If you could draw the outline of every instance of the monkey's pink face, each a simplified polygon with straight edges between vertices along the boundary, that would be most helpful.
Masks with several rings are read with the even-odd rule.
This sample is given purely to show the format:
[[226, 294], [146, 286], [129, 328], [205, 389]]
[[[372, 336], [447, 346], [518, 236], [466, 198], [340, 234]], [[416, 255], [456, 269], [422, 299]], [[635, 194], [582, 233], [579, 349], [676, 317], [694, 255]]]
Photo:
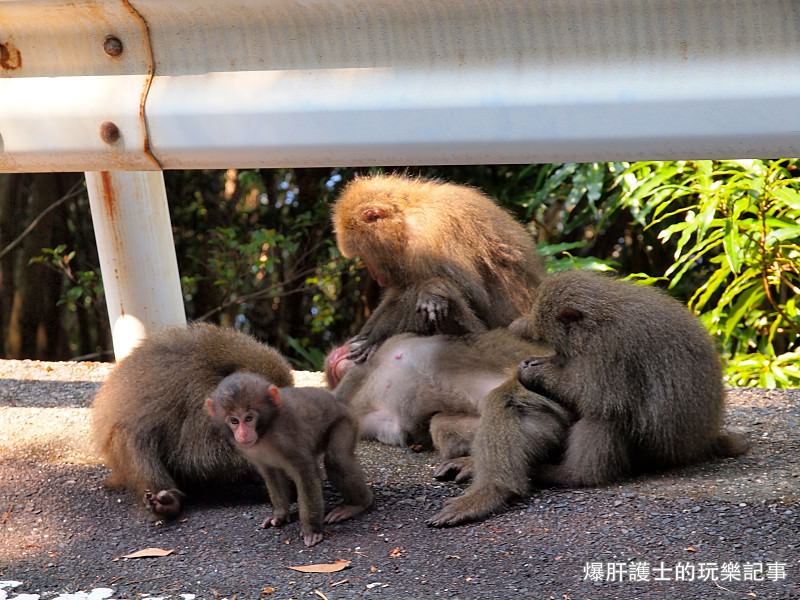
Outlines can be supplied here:
[[228, 416], [227, 423], [234, 435], [234, 438], [239, 445], [245, 448], [253, 446], [258, 440], [258, 436], [256, 431], [257, 415], [254, 411], [248, 411]]
[[366, 259], [362, 259], [371, 277], [377, 282], [380, 287], [387, 287], [389, 284], [389, 279], [387, 275], [375, 265], [375, 263]]

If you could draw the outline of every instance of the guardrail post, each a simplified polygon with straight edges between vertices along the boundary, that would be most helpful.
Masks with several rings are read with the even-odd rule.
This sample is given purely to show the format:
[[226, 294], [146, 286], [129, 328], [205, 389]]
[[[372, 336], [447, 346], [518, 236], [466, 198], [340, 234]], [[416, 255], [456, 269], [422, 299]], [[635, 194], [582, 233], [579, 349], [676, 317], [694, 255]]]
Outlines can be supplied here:
[[185, 324], [186, 320], [162, 172], [116, 172], [103, 171], [85, 173], [100, 261], [116, 359], [122, 359], [149, 333], [166, 326]]

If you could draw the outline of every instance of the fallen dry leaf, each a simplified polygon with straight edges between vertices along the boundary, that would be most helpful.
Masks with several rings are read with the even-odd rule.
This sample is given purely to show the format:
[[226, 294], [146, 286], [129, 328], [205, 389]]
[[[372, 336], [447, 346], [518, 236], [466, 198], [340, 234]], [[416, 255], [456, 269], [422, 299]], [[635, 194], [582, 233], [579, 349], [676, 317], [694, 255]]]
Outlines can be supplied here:
[[297, 571], [307, 573], [330, 573], [340, 571], [348, 567], [351, 563], [351, 561], [343, 559], [337, 559], [332, 563], [328, 563], [294, 566], [290, 566], [287, 568]]
[[120, 558], [130, 559], [141, 558], [164, 557], [174, 553], [174, 550], [167, 550], [158, 548], [154, 548], [150, 547], [152, 548], [147, 548], [125, 555]]
[[327, 596], [322, 592], [319, 590], [315, 589], [314, 592], [321, 600], [329, 600]]
[[402, 556], [403, 554], [403, 549], [400, 547], [396, 547], [389, 551], [389, 557], [394, 558], [398, 558]]
[[686, 549], [687, 552], [693, 553], [697, 551], [696, 548], [690, 545]]

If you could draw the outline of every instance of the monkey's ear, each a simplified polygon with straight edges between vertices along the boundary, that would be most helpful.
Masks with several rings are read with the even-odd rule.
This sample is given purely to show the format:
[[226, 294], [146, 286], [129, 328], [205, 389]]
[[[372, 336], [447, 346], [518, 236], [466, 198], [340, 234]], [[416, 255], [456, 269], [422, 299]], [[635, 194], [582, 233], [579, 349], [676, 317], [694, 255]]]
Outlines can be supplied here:
[[384, 218], [388, 217], [388, 212], [385, 208], [379, 207], [366, 207], [361, 213], [361, 221], [367, 223], [371, 223]]
[[282, 404], [282, 400], [278, 388], [274, 385], [270, 385], [267, 390], [267, 394], [271, 399], [272, 402], [275, 407], [280, 407]]
[[214, 404], [213, 400], [209, 397], [205, 399], [205, 406], [206, 410], [211, 417], [215, 417], [216, 413], [214, 409]]
[[575, 322], [582, 320], [584, 316], [582, 312], [575, 308], [571, 307], [565, 307], [560, 309], [557, 315], [557, 320], [566, 325]]

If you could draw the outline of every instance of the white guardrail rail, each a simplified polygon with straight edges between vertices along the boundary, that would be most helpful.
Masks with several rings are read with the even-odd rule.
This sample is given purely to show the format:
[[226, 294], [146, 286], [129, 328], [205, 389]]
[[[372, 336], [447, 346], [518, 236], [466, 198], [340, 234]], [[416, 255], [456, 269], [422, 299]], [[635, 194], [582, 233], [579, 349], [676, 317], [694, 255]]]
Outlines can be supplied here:
[[662, 159], [800, 156], [800, 0], [231, 0], [0, 0], [0, 172], [86, 171], [117, 357], [123, 356], [148, 330], [185, 321], [161, 169], [513, 163]]
[[0, 171], [144, 170], [271, 166], [451, 164], [693, 158], [800, 156], [800, 1], [791, 0], [238, 0], [222, 3], [217, 0], [0, 0]]

